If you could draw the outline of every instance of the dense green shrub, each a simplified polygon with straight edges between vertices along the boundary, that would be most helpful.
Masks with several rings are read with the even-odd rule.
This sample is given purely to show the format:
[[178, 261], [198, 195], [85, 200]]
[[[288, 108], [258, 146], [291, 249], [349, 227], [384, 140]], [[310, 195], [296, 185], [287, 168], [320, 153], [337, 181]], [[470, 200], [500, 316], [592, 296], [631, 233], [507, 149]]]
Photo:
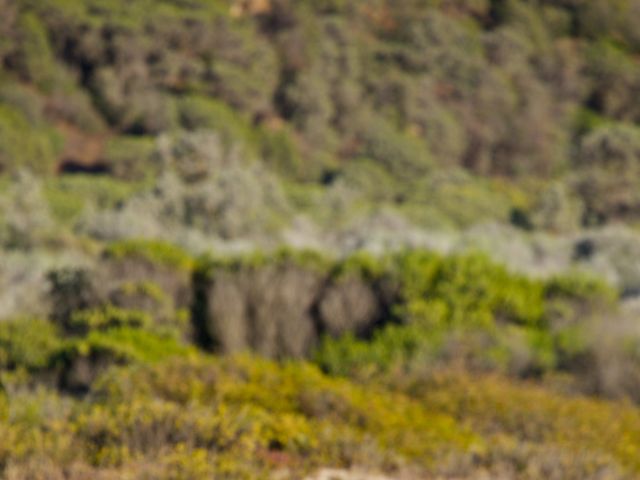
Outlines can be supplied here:
[[45, 102], [44, 98], [25, 85], [18, 82], [4, 82], [0, 84], [0, 103], [9, 108], [19, 111], [25, 118], [29, 125], [36, 127], [42, 127], [45, 121]]
[[[104, 330], [95, 329], [89, 330], [87, 335], [82, 337], [74, 337], [67, 340], [51, 355], [50, 362], [60, 373], [59, 384], [62, 389], [80, 393], [87, 392], [100, 375], [114, 365], [124, 365], [132, 363], [155, 363], [167, 358], [186, 355], [191, 351], [172, 335], [157, 333], [138, 328], [136, 324], [126, 325], [126, 321], [131, 321], [132, 314], [128, 314], [128, 318], [118, 318], [119, 321], [126, 320], [120, 325], [111, 318], [109, 324], [103, 324]], [[104, 319], [94, 314], [90, 320]]]
[[22, 318], [9, 321], [0, 322], [0, 368], [7, 369], [25, 368], [29, 370], [35, 370], [47, 368], [50, 364], [50, 358], [61, 345], [61, 340], [54, 324], [45, 320]]
[[353, 188], [359, 193], [365, 195], [367, 199], [373, 202], [392, 202], [402, 195], [401, 190], [402, 183], [393, 177], [379, 162], [369, 159], [363, 158], [350, 161], [344, 168], [339, 171], [337, 178], [334, 182], [344, 182], [349, 188]]
[[230, 148], [226, 146], [221, 136], [216, 133], [205, 130], [199, 130], [194, 132], [180, 132], [171, 136], [164, 136], [159, 139], [155, 156], [162, 172], [174, 172], [184, 181], [188, 183], [202, 182], [203, 180], [210, 179], [222, 168], [240, 163], [243, 159], [239, 158], [240, 148]]
[[235, 110], [223, 102], [204, 95], [187, 95], [178, 99], [178, 109], [181, 126], [190, 131], [205, 130], [213, 130], [220, 136], [224, 144], [228, 147], [236, 145], [248, 145], [252, 134], [249, 122]]
[[124, 182], [105, 176], [98, 177], [94, 175], [68, 175], [49, 178], [44, 181], [43, 192], [52, 215], [56, 220], [64, 225], [75, 226], [78, 221], [82, 220], [83, 214], [93, 216], [97, 210], [116, 208], [140, 190], [145, 185], [131, 181]]
[[55, 159], [60, 147], [60, 140], [53, 131], [47, 128], [39, 128], [35, 125], [31, 125], [25, 115], [15, 109], [0, 103], [0, 167], [2, 171], [15, 171], [21, 168], [27, 168], [39, 173], [48, 173], [52, 172]]
[[114, 326], [103, 331], [97, 330], [91, 330], [86, 337], [68, 340], [57, 353], [55, 361], [59, 359], [64, 362], [72, 362], [76, 356], [87, 357], [104, 355], [112, 361], [119, 362], [156, 362], [174, 355], [182, 355], [188, 353], [188, 348], [182, 345], [173, 337], [160, 335], [132, 326], [118, 326]]
[[235, 24], [221, 19], [216, 22], [212, 40], [213, 51], [207, 54], [210, 58], [205, 58], [206, 66], [205, 80], [211, 81], [208, 93], [215, 95], [238, 109], [254, 114], [268, 111], [270, 107], [271, 97], [276, 87], [278, 79], [278, 67], [276, 54], [272, 48], [258, 37], [254, 29], [240, 24]]
[[582, 201], [574, 195], [570, 188], [561, 183], [556, 183], [549, 186], [537, 195], [537, 198], [533, 201], [527, 218], [530, 223], [530, 227], [533, 227], [544, 230], [558, 232], [569, 232], [574, 231], [580, 227], [583, 221], [584, 211], [584, 205]]
[[397, 323], [382, 326], [367, 340], [356, 338], [352, 332], [337, 339], [325, 338], [315, 354], [316, 361], [329, 372], [363, 378], [400, 369], [416, 372], [441, 368], [445, 365], [460, 365], [471, 370], [496, 371], [517, 375], [538, 375], [558, 369], [578, 367], [573, 373], [581, 375], [580, 367], [573, 361], [588, 352], [595, 352], [588, 319], [614, 309], [615, 294], [611, 288], [602, 282], [577, 274], [552, 278], [547, 281], [533, 280], [511, 273], [480, 255], [443, 257], [433, 253], [416, 251], [395, 256], [386, 274], [395, 278], [397, 297], [392, 311]]
[[360, 155], [376, 161], [396, 177], [407, 182], [426, 174], [432, 165], [432, 161], [427, 146], [419, 140], [408, 135], [400, 133], [384, 120], [375, 117], [363, 125], [362, 137], [363, 149]]
[[402, 295], [406, 301], [408, 312], [419, 311], [423, 302], [433, 300], [442, 301], [450, 316], [448, 321], [453, 325], [473, 324], [484, 325], [493, 321], [492, 316], [497, 320], [533, 326], [540, 324], [543, 312], [542, 283], [520, 276], [511, 274], [503, 267], [494, 264], [482, 255], [443, 258], [431, 253], [413, 252], [398, 258], [398, 272]]
[[43, 90], [50, 90], [54, 86], [57, 67], [55, 61], [46, 30], [38, 17], [32, 13], [28, 13], [21, 15], [18, 21], [18, 27], [20, 32], [17, 57], [19, 64], [18, 68], [21, 74], [29, 81], [33, 83]]

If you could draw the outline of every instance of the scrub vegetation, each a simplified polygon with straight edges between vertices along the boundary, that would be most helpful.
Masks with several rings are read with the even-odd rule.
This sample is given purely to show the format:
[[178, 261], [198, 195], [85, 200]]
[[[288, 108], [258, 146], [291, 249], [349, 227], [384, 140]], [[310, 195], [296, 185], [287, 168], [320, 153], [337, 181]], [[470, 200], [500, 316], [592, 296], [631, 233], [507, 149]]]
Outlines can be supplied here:
[[625, 480], [640, 477], [640, 102], [640, 0], [0, 0], [0, 479], [306, 479], [325, 469], [376, 474], [401, 479]]

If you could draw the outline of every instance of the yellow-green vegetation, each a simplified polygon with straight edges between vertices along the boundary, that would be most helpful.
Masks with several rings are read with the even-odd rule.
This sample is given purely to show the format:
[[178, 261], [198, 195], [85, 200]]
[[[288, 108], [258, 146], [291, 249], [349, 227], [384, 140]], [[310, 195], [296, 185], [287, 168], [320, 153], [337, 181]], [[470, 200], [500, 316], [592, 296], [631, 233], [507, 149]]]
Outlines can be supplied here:
[[107, 304], [106, 308], [93, 310], [80, 310], [72, 314], [68, 326], [70, 330], [82, 332], [86, 333], [92, 330], [104, 330], [116, 327], [121, 327], [148, 328], [151, 323], [150, 315], [140, 311], [124, 310]]
[[41, 319], [21, 319], [0, 323], [0, 369], [19, 369], [23, 368], [35, 370], [47, 367], [52, 354], [59, 348], [61, 343], [57, 329], [52, 323]]
[[103, 355], [107, 357], [107, 362], [120, 363], [128, 363], [138, 361], [156, 362], [162, 359], [186, 352], [188, 348], [181, 345], [177, 339], [169, 335], [161, 335], [131, 327], [113, 327], [105, 331], [91, 331], [87, 336], [80, 338], [73, 338], [66, 342], [56, 354], [50, 360], [55, 363], [59, 361], [66, 362], [73, 362], [78, 357], [90, 358]]
[[334, 263], [329, 256], [314, 250], [300, 250], [284, 247], [271, 252], [261, 251], [254, 251], [246, 254], [225, 256], [211, 254], [203, 255], [196, 260], [194, 269], [195, 275], [205, 278], [210, 277], [219, 271], [228, 271], [259, 270], [263, 268], [291, 265], [322, 273], [329, 271]]
[[[537, 448], [550, 450], [556, 448], [557, 462], [565, 465], [575, 462], [575, 468], [582, 462], [582, 474], [587, 478], [610, 462], [617, 464], [620, 471], [628, 471], [632, 477], [638, 475], [640, 440], [640, 417], [637, 407], [630, 404], [613, 404], [598, 400], [582, 398], [568, 398], [562, 395], [550, 393], [536, 386], [514, 384], [497, 377], [487, 377], [479, 380], [460, 373], [438, 376], [420, 384], [414, 383], [409, 388], [412, 398], [419, 399], [425, 408], [448, 414], [459, 420], [466, 420], [465, 425], [491, 439], [497, 450], [515, 451], [518, 444], [532, 444]], [[566, 474], [564, 478], [576, 478], [580, 469]], [[613, 479], [616, 473], [615, 467], [612, 471]]]
[[190, 271], [193, 266], [193, 259], [188, 253], [176, 246], [165, 242], [140, 239], [138, 240], [129, 240], [113, 243], [107, 246], [104, 252], [104, 257], [118, 260], [125, 261], [129, 258], [136, 259], [142, 259], [151, 263], [174, 269], [186, 271]]
[[60, 145], [59, 139], [53, 130], [42, 125], [31, 125], [26, 117], [18, 110], [0, 103], [0, 167], [4, 171], [14, 171], [24, 167], [40, 173], [51, 173]]
[[158, 166], [153, 164], [150, 160], [152, 156], [155, 146], [154, 137], [138, 136], [122, 136], [110, 140], [105, 147], [104, 158], [104, 162], [113, 176], [119, 179], [131, 182], [139, 181], [153, 177], [157, 172]]
[[[269, 478], [274, 474], [297, 479], [324, 467], [358, 468], [411, 477], [473, 478], [479, 475], [540, 480], [550, 473], [560, 478], [583, 479], [604, 471], [615, 480], [640, 475], [640, 411], [634, 403], [584, 396], [593, 393], [633, 397], [637, 385], [630, 376], [597, 392], [587, 385], [602, 383], [595, 372], [584, 372], [586, 358], [601, 372], [600, 344], [586, 319], [612, 310], [616, 297], [607, 284], [576, 274], [539, 281], [515, 274], [479, 255], [443, 256], [425, 251], [412, 251], [376, 258], [362, 252], [340, 261], [307, 252], [285, 252], [190, 264], [196, 284], [192, 321], [197, 321], [199, 302], [216, 302], [250, 311], [247, 317], [231, 316], [218, 304], [214, 320], [252, 321], [255, 330], [268, 333], [283, 327], [301, 329], [315, 314], [317, 327], [329, 329], [325, 312], [360, 312], [336, 309], [335, 302], [348, 304], [364, 293], [390, 297], [367, 332], [352, 325], [344, 336], [327, 334], [310, 361], [285, 359], [287, 344], [274, 343], [275, 351], [259, 337], [254, 348], [282, 359], [276, 361], [249, 355], [219, 357], [198, 349], [199, 339], [185, 336], [176, 313], [129, 309], [108, 302], [121, 298], [91, 290], [87, 271], [62, 271], [51, 277], [60, 295], [75, 289], [77, 305], [67, 299], [60, 317], [44, 320], [17, 319], [0, 325], [0, 439], [0, 474], [14, 479], [60, 472], [75, 478], [217, 478], [240, 479]], [[188, 268], [184, 255], [167, 245], [136, 241], [112, 245], [101, 262], [121, 262], [147, 251], [144, 261]], [[630, 336], [616, 339], [620, 351], [607, 360], [634, 376], [638, 372]], [[117, 292], [165, 298], [162, 288], [153, 281], [120, 283]], [[205, 288], [207, 282], [235, 290], [237, 305]], [[289, 342], [296, 341], [292, 331], [286, 330]], [[280, 306], [290, 317], [278, 318]], [[329, 308], [322, 296], [330, 294]]]
[[88, 208], [112, 208], [128, 199], [141, 189], [141, 184], [134, 182], [125, 183], [109, 177], [99, 177], [84, 175], [74, 175], [74, 176], [50, 178], [45, 181], [43, 187], [43, 192], [53, 216], [62, 225], [72, 223], [78, 220], [82, 213]]
[[[212, 479], [301, 478], [323, 467], [365, 469], [403, 478], [565, 480], [625, 480], [640, 477], [640, 333], [636, 319], [640, 274], [637, 224], [640, 218], [640, 67], [639, 0], [0, 0], [0, 479]], [[514, 267], [541, 275], [528, 277], [469, 250], [478, 245]], [[583, 272], [601, 272], [614, 287]], [[427, 245], [452, 254], [444, 255], [421, 249]]]
[[[350, 333], [340, 339], [325, 338], [316, 354], [316, 359], [327, 371], [348, 375], [365, 376], [395, 368], [420, 370], [436, 364], [454, 362], [482, 370], [495, 370], [523, 375], [539, 375], [556, 369], [570, 358], [583, 354], [590, 347], [585, 339], [589, 316], [614, 310], [616, 293], [604, 283], [588, 276], [571, 274], [542, 281], [511, 273], [480, 255], [442, 257], [430, 252], [414, 251], [388, 258], [379, 262], [365, 259], [362, 264], [377, 275], [398, 288], [398, 300], [391, 308], [396, 321], [384, 326], [367, 339], [359, 339]], [[355, 255], [354, 260], [345, 260], [345, 267], [359, 257]]]
[[544, 470], [565, 478], [587, 478], [599, 471], [608, 471], [611, 478], [631, 478], [640, 473], [640, 414], [635, 407], [551, 393], [533, 385], [508, 383], [495, 377], [470, 377], [454, 373], [442, 374], [428, 382], [386, 389], [377, 384], [357, 385], [323, 375], [316, 367], [303, 363], [279, 364], [250, 357], [215, 359], [198, 354], [150, 365], [114, 369], [104, 374], [85, 401], [61, 398], [46, 389], [27, 394], [15, 383], [8, 383], [8, 419], [0, 425], [4, 440], [0, 446], [0, 466], [23, 479], [27, 474], [78, 470], [78, 479], [101, 473], [110, 477], [163, 478], [266, 478], [277, 471], [286, 478], [299, 478], [321, 466], [347, 467], [356, 466], [384, 472], [412, 472], [416, 479], [439, 473], [463, 479], [482, 472], [519, 478], [540, 478]]

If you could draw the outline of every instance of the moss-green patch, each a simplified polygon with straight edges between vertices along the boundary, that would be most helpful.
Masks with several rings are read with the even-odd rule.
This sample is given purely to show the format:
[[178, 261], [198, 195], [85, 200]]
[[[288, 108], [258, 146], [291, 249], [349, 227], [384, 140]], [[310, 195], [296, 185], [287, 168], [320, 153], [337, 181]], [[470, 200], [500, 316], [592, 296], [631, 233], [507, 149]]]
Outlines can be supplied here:
[[119, 136], [109, 140], [106, 146], [103, 159], [111, 174], [122, 180], [138, 182], [147, 178], [153, 178], [157, 172], [157, 165], [154, 165], [151, 160], [155, 145], [155, 140], [151, 137], [127, 136]]
[[13, 320], [0, 322], [0, 368], [6, 369], [25, 368], [29, 370], [38, 370], [48, 366], [50, 356], [60, 347], [61, 341], [58, 330], [54, 324], [46, 320], [34, 318], [20, 318]]
[[71, 175], [44, 179], [44, 193], [54, 217], [63, 224], [71, 224], [80, 217], [87, 207], [91, 208], [106, 209], [113, 208], [122, 203], [141, 190], [145, 184], [138, 182], [127, 182], [106, 176], [84, 175]]
[[333, 264], [329, 257], [315, 250], [299, 250], [283, 247], [269, 253], [262, 251], [254, 251], [250, 253], [236, 256], [226, 257], [211, 255], [206, 255], [199, 258], [196, 263], [195, 270], [197, 275], [201, 278], [210, 278], [215, 271], [220, 270], [225, 270], [238, 271], [246, 269], [258, 269], [270, 266], [287, 265], [291, 265], [315, 271], [321, 273], [327, 273]]
[[54, 163], [61, 146], [61, 140], [52, 129], [45, 127], [40, 128], [32, 126], [26, 117], [19, 111], [6, 105], [0, 104], [0, 168], [5, 171], [14, 171], [24, 167], [40, 173], [52, 173]]
[[128, 363], [149, 363], [158, 362], [168, 357], [188, 355], [191, 349], [180, 343], [175, 337], [167, 335], [158, 335], [152, 332], [128, 326], [110, 328], [106, 330], [91, 330], [86, 337], [69, 339], [62, 348], [58, 351], [53, 359], [54, 363], [61, 360], [67, 362], [77, 357], [90, 357], [94, 355], [101, 355], [117, 363], [123, 362]]
[[71, 315], [68, 328], [73, 331], [83, 332], [87, 333], [96, 330], [106, 330], [114, 328], [118, 328], [127, 327], [144, 329], [149, 327], [152, 321], [150, 315], [144, 312], [132, 310], [127, 310], [108, 305], [102, 308], [91, 310], [83, 310], [75, 312]]
[[194, 259], [185, 251], [179, 247], [169, 243], [156, 240], [133, 239], [113, 243], [107, 246], [104, 252], [105, 257], [118, 260], [124, 260], [128, 258], [136, 258], [145, 260], [151, 263], [174, 269], [185, 271], [190, 271], [194, 264]]
[[212, 130], [221, 136], [222, 141], [228, 146], [236, 145], [251, 146], [253, 134], [250, 122], [231, 107], [220, 101], [203, 95], [188, 95], [178, 99], [178, 108], [180, 120], [183, 127], [192, 130], [199, 130], [203, 129]]

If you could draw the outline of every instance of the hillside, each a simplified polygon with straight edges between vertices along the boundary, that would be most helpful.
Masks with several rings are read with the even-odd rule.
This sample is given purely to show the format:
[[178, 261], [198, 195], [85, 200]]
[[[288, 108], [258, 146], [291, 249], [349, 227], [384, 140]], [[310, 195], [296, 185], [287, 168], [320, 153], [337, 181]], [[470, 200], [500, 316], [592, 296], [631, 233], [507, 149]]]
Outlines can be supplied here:
[[620, 480], [640, 477], [640, 79], [640, 0], [0, 0], [0, 479], [311, 479], [335, 476], [399, 479]]
[[[249, 198], [229, 203], [242, 213], [287, 221], [286, 206], [330, 223], [383, 206], [417, 224], [432, 228], [461, 227], [483, 220], [512, 221], [522, 228], [562, 231], [620, 221], [635, 222], [638, 210], [637, 169], [640, 146], [636, 92], [640, 81], [637, 56], [640, 43], [634, 24], [638, 6], [631, 0], [566, 1], [562, 2], [465, 0], [384, 2], [263, 0], [259, 1], [57, 1], [3, 0], [1, 111], [1, 170], [10, 173], [26, 167], [43, 174], [64, 173], [104, 174], [142, 191], [169, 170], [179, 185], [211, 179], [214, 184], [232, 183]], [[230, 220], [202, 226], [206, 205], [176, 214], [178, 223], [228, 238], [263, 230], [268, 225], [237, 225]], [[58, 192], [65, 187], [55, 184], [56, 212], [74, 219], [78, 200]], [[215, 198], [207, 198], [207, 207], [221, 209]], [[263, 211], [268, 194], [272, 209]]]

